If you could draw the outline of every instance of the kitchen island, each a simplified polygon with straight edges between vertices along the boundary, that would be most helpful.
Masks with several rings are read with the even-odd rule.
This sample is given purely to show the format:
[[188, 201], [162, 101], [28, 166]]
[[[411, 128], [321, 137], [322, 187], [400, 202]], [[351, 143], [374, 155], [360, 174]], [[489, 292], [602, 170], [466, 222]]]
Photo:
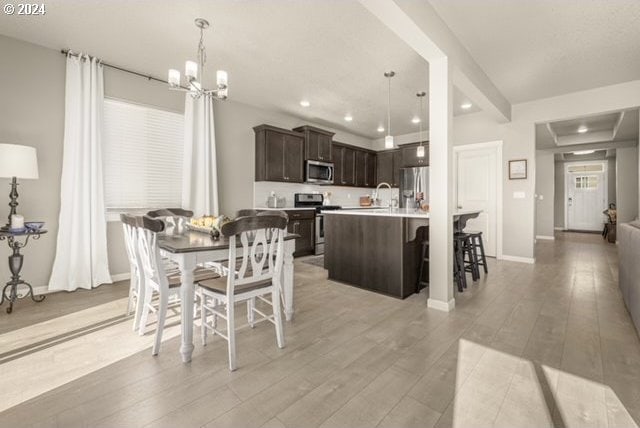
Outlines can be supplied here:
[[[325, 267], [328, 271], [329, 279], [399, 298], [405, 298], [417, 291], [417, 274], [421, 253], [421, 243], [428, 238], [429, 212], [403, 209], [370, 209], [325, 211]], [[481, 211], [459, 211], [454, 213], [452, 220], [455, 224], [455, 229], [462, 230], [469, 219], [477, 217]]]

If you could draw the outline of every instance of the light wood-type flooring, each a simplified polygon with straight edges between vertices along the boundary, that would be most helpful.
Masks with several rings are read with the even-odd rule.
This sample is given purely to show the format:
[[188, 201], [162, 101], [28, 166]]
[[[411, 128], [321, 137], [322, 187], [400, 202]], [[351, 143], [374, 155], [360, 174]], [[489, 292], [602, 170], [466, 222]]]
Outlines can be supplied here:
[[238, 332], [238, 371], [227, 371], [226, 342], [217, 337], [202, 347], [196, 327], [196, 347], [191, 364], [180, 363], [177, 315], [172, 316], [159, 357], [151, 357], [152, 326], [143, 338], [132, 333], [130, 319], [123, 316], [128, 286], [123, 283], [88, 292], [50, 295], [44, 303], [18, 302], [12, 315], [0, 314], [0, 427], [433, 427], [546, 427], [632, 427], [640, 423], [640, 343], [617, 288], [617, 248], [596, 235], [558, 233], [556, 241], [538, 242], [535, 265], [490, 260], [490, 273], [457, 297], [456, 308], [451, 314], [427, 309], [425, 292], [402, 301], [329, 281], [323, 269], [296, 259], [295, 320], [285, 324], [287, 348], [277, 349], [272, 325], [264, 324]]

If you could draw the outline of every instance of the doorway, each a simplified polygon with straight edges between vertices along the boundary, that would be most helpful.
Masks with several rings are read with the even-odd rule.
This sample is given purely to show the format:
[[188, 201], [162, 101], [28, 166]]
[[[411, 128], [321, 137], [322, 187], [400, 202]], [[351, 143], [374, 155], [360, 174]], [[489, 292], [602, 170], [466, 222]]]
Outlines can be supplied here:
[[601, 231], [603, 223], [603, 211], [607, 209], [608, 191], [607, 162], [586, 162], [584, 163], [567, 163], [565, 173], [565, 222], [568, 230], [581, 231]]
[[482, 231], [486, 255], [493, 257], [502, 258], [502, 141], [488, 142], [454, 147], [454, 186], [455, 210], [483, 210], [477, 218], [468, 221], [465, 230]]

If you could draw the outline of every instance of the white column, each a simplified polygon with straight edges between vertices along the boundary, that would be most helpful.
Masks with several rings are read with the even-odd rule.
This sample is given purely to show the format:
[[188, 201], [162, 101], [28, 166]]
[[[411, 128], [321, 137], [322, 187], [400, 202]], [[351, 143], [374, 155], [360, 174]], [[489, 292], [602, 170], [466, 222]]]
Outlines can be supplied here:
[[429, 134], [430, 184], [429, 255], [430, 261], [429, 276], [429, 292], [428, 307], [446, 311], [452, 310], [455, 306], [453, 282], [453, 195], [452, 130], [453, 117], [452, 102], [453, 93], [451, 65], [446, 57], [429, 60]]

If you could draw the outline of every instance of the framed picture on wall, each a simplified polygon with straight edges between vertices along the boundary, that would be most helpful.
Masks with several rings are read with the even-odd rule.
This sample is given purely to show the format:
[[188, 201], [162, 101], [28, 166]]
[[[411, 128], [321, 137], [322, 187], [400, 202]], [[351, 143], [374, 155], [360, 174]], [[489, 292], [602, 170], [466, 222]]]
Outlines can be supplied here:
[[527, 179], [527, 159], [522, 159], [520, 160], [509, 160], [509, 180], [520, 179]]

